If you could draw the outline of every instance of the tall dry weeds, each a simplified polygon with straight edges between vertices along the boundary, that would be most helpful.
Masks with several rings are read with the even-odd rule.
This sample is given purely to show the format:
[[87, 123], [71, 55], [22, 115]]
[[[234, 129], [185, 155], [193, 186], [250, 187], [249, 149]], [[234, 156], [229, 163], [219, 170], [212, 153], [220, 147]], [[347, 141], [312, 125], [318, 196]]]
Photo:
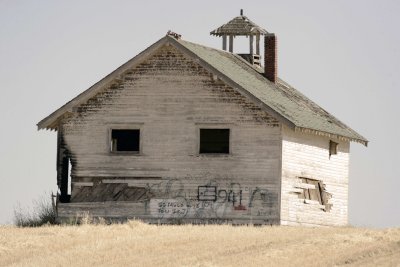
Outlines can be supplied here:
[[52, 203], [51, 195], [46, 193], [37, 199], [32, 201], [33, 205], [33, 208], [23, 207], [19, 202], [14, 208], [14, 225], [21, 227], [36, 227], [41, 226], [47, 224], [56, 224], [56, 212], [55, 208]]

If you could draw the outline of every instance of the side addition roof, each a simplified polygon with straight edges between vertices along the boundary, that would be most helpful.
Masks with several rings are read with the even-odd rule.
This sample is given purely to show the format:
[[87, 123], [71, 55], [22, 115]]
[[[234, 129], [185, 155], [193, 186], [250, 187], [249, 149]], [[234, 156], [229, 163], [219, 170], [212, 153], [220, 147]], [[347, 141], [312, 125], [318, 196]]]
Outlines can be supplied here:
[[120, 78], [123, 73], [141, 62], [160, 47], [168, 43], [192, 58], [219, 78], [242, 94], [248, 97], [266, 111], [291, 128], [297, 131], [301, 131], [358, 142], [367, 145], [368, 141], [362, 136], [340, 121], [295, 89], [283, 81], [278, 79], [277, 83], [273, 83], [262, 75], [262, 70], [251, 65], [239, 56], [232, 53], [204, 46], [168, 36], [166, 36], [123, 65], [87, 90], [60, 108], [38, 123], [38, 129], [48, 128], [49, 129], [56, 129], [58, 120], [68, 112], [73, 112], [74, 108], [83, 103], [98, 93], [105, 85], [110, 83], [114, 80]]

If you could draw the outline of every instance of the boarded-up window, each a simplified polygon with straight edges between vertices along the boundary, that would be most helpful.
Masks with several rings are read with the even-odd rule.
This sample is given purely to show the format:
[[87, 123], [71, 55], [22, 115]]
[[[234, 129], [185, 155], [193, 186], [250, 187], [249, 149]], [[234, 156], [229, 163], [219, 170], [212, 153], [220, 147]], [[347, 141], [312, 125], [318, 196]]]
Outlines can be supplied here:
[[139, 152], [140, 136], [140, 130], [138, 129], [112, 129], [111, 138], [111, 151], [114, 152]]
[[303, 191], [300, 195], [299, 197], [305, 199], [317, 201], [322, 205], [324, 205], [323, 190], [323, 189], [321, 181], [316, 180], [307, 178], [300, 178], [303, 184], [305, 184], [308, 186], [304, 186]]
[[301, 186], [298, 186], [303, 189], [299, 195], [299, 198], [304, 199], [304, 203], [309, 203], [308, 200], [314, 201], [320, 203], [318, 204], [323, 205], [322, 211], [323, 210], [329, 212], [333, 204], [329, 203], [328, 203], [330, 198], [333, 196], [325, 190], [325, 186], [322, 181], [314, 179], [300, 177], [301, 182]]
[[200, 129], [200, 148], [199, 152], [202, 153], [212, 153], [229, 154], [229, 144], [230, 130], [228, 129]]
[[330, 141], [329, 144], [329, 156], [334, 155], [338, 154], [337, 153], [337, 151], [338, 143], [334, 142], [335, 141]]

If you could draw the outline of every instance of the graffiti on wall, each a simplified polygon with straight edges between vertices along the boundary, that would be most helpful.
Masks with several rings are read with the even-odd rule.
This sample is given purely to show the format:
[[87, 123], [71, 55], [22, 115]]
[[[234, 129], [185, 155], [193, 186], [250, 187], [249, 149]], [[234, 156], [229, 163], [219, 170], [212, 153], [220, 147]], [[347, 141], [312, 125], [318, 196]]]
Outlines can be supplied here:
[[151, 215], [155, 216], [160, 219], [165, 218], [192, 218], [196, 219], [209, 218], [226, 218], [230, 216], [247, 216], [270, 217], [276, 216], [276, 206], [278, 195], [274, 192], [265, 188], [259, 188], [243, 187], [238, 183], [231, 183], [224, 187], [219, 184], [214, 182], [210, 182], [205, 185], [199, 185], [194, 195], [194, 190], [185, 189], [184, 185], [178, 180], [167, 182], [164, 192], [159, 186], [155, 187], [147, 187], [153, 190], [154, 197], [150, 198], [148, 207]]
[[232, 189], [228, 190], [223, 189], [219, 190], [218, 191], [216, 186], [198, 186], [198, 200], [201, 201], [214, 201], [227, 202], [232, 203], [233, 207], [234, 206], [234, 210], [247, 210], [245, 209], [247, 208], [242, 205], [242, 191], [239, 186], [237, 190]]
[[216, 186], [198, 186], [198, 200], [201, 201], [216, 201], [217, 199]]
[[263, 220], [271, 218], [275, 219], [279, 217], [278, 196], [276, 185], [270, 185], [266, 184], [262, 185], [254, 186], [243, 185], [237, 182], [233, 182], [227, 177], [215, 179], [204, 182], [197, 182], [199, 178], [171, 179], [162, 179], [160, 176], [148, 179], [99, 179], [93, 182], [93, 186], [79, 186], [73, 187], [73, 197], [81, 202], [112, 201], [127, 201], [143, 204], [143, 212], [137, 215], [149, 215], [153, 218], [163, 219], [166, 218], [186, 218], [200, 221], [205, 220], [210, 221], [210, 219], [221, 220], [258, 218]]

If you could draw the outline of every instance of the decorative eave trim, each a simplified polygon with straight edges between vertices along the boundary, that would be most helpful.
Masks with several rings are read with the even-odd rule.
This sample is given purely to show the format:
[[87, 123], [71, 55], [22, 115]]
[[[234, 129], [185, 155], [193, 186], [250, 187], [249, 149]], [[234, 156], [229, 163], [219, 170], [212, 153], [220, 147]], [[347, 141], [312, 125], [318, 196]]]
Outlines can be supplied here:
[[343, 136], [342, 135], [334, 134], [323, 131], [307, 128], [306, 128], [295, 126], [294, 131], [295, 129], [295, 132], [309, 133], [310, 134], [321, 136], [338, 139], [339, 140], [356, 142], [362, 144], [367, 147], [368, 145], [369, 140], [355, 138]]

